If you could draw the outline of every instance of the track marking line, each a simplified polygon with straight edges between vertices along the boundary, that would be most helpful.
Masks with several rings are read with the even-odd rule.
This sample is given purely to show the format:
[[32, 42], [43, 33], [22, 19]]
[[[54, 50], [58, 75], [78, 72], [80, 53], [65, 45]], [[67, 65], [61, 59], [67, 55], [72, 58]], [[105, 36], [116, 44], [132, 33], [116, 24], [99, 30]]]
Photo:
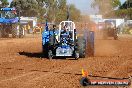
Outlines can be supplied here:
[[121, 67], [126, 65], [129, 61], [125, 61], [127, 62], [122, 63], [117, 70], [114, 71], [114, 70], [108, 74], [106, 74], [110, 76], [117, 72], [120, 67], [121, 69]]
[[15, 80], [22, 77], [33, 74], [34, 73], [36, 72], [30, 72], [25, 74], [24, 74], [10, 78], [11, 79], [0, 80], [0, 84], [2, 82]]

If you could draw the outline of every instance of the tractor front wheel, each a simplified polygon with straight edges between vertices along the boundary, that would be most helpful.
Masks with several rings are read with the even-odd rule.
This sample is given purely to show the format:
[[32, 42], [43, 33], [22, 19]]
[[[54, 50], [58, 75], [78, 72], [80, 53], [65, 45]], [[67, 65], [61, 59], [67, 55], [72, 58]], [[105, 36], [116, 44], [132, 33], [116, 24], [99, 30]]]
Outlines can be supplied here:
[[53, 57], [53, 54], [51, 50], [49, 50], [48, 53], [48, 57], [51, 61]]
[[75, 52], [75, 59], [77, 60], [79, 58], [79, 54], [76, 50]]

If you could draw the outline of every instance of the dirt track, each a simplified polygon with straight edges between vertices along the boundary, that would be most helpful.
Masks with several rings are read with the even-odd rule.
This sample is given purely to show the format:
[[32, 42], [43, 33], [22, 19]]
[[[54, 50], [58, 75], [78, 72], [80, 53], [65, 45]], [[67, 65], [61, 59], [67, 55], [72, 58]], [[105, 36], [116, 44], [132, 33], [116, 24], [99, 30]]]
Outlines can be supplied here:
[[[81, 77], [81, 69], [83, 68], [88, 71], [88, 72], [94, 76], [98, 76], [117, 77], [122, 78], [132, 76], [132, 37], [128, 36], [122, 36], [117, 40], [110, 39], [106, 40], [96, 40], [95, 49], [95, 57], [90, 57], [83, 59], [76, 60], [66, 59], [68, 60], [62, 59], [54, 59], [51, 61], [47, 59], [44, 58], [41, 52], [42, 51], [41, 44], [41, 37], [28, 38], [20, 39], [0, 39], [0, 88], [79, 88], [82, 86], [79, 84], [79, 80]], [[110, 86], [106, 88], [117, 88], [118, 87], [113, 87]], [[94, 88], [98, 88], [96, 85]], [[100, 88], [104, 88], [106, 87], [98, 87]], [[94, 87], [89, 87], [92, 88]]]

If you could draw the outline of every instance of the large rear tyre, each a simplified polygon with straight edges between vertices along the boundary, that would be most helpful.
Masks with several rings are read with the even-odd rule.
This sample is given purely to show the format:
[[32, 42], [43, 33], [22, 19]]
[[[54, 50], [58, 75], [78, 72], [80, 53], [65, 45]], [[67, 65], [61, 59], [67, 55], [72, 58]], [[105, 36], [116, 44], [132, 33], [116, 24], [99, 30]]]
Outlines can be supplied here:
[[49, 44], [50, 46], [54, 45], [54, 38], [55, 37], [51, 36], [49, 38]]
[[22, 38], [25, 36], [25, 30], [22, 28], [21, 27], [19, 37]]
[[44, 44], [46, 45], [42, 45], [42, 51], [45, 58], [48, 58], [48, 47], [47, 49], [48, 45]]
[[94, 55], [94, 47], [92, 45], [94, 44], [91, 43], [89, 44], [88, 45], [88, 56], [89, 56], [93, 57]]
[[80, 58], [85, 58], [86, 52], [86, 39], [85, 41], [84, 37], [78, 37], [77, 44], [79, 55]]
[[11, 33], [12, 31], [12, 37], [15, 38], [19, 38], [19, 30], [16, 25], [13, 25], [12, 28]]
[[19, 38], [19, 32], [18, 31], [20, 30], [13, 29], [12, 32], [12, 37], [15, 38]]
[[90, 31], [90, 35], [87, 37], [89, 37], [88, 42], [87, 46], [88, 44], [87, 48], [88, 56], [94, 56], [94, 32], [92, 31]]
[[1, 32], [1, 37], [4, 38], [8, 38], [9, 36], [9, 34], [7, 30], [6, 29], [2, 29]]
[[118, 36], [116, 28], [114, 31], [114, 40], [118, 40]]
[[56, 44], [57, 44], [57, 39], [56, 41], [55, 35], [54, 37], [53, 35], [49, 37], [49, 45], [52, 46]]
[[114, 40], [118, 40], [118, 36], [116, 34], [114, 37]]

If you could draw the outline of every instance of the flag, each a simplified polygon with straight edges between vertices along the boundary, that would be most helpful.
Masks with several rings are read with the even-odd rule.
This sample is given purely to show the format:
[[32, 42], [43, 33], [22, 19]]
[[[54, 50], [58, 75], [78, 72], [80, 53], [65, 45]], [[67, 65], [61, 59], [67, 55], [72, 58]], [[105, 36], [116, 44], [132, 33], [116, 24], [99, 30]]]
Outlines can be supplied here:
[[84, 69], [82, 69], [82, 75], [83, 77], [87, 77], [88, 76], [88, 72], [84, 71]]

